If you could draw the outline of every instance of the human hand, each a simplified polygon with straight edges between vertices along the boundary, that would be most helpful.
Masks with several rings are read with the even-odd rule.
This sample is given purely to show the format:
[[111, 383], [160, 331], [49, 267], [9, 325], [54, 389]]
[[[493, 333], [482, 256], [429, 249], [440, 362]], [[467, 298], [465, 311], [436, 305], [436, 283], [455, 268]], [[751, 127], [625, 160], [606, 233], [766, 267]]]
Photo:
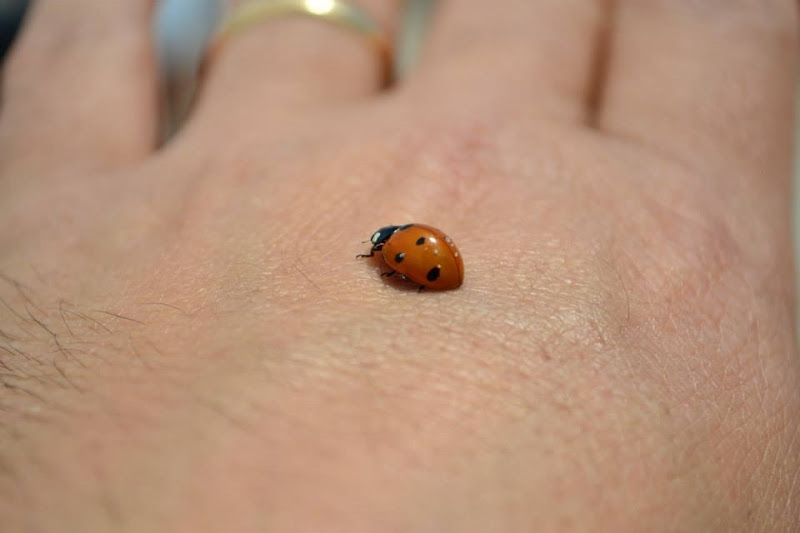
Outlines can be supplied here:
[[[0, 427], [0, 520], [9, 531], [247, 531], [797, 531], [800, 378], [794, 344], [793, 275], [788, 219], [796, 29], [794, 2], [619, 1], [613, 14], [603, 2], [524, 1], [493, 3], [473, 0], [443, 5], [420, 69], [392, 91], [376, 95], [377, 68], [368, 48], [340, 29], [305, 20], [269, 21], [231, 41], [213, 67], [192, 119], [172, 145], [154, 153], [155, 109], [147, 37], [149, 1], [116, 2], [39, 2], [7, 68], [0, 131]], [[353, 259], [375, 228], [406, 221], [434, 224], [452, 235], [464, 255], [467, 281], [459, 291], [420, 293], [380, 278], [375, 264]], [[360, 2], [389, 24], [398, 17], [398, 4], [385, 0]]]

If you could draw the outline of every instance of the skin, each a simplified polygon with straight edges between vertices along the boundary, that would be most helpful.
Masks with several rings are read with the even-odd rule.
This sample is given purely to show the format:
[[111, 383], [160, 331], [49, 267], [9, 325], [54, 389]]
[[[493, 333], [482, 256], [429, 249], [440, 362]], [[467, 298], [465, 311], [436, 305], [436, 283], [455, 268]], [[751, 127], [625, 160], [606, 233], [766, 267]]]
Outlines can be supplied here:
[[[38, 2], [5, 68], [0, 138], [0, 517], [5, 531], [744, 531], [787, 532], [800, 530], [800, 374], [794, 336], [794, 287], [789, 229], [792, 122], [797, 39], [796, 6], [791, 0], [619, 0], [615, 2], [540, 0], [443, 2], [419, 68], [391, 92], [376, 92], [377, 66], [369, 49], [346, 32], [307, 20], [276, 20], [240, 35], [221, 50], [190, 121], [170, 146], [154, 151], [155, 99], [148, 41], [150, 0]], [[381, 280], [374, 264], [353, 259], [368, 232], [394, 221], [428, 221], [452, 234], [465, 258], [466, 283], [456, 292], [407, 292]], [[400, 8], [388, 0], [360, 1], [391, 28]]]

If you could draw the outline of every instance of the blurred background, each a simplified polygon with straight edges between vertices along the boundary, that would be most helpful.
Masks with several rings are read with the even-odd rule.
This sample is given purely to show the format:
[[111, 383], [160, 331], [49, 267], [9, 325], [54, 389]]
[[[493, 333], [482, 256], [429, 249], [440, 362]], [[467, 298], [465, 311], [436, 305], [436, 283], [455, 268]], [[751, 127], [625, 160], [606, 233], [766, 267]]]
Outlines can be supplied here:
[[[154, 42], [154, 49], [160, 69], [161, 119], [161, 133], [162, 141], [173, 135], [188, 111], [195, 89], [196, 75], [208, 43], [234, 0], [157, 0], [152, 27]], [[398, 80], [415, 61], [436, 0], [406, 0], [405, 16], [399, 27], [398, 38], [395, 44], [395, 76]], [[24, 20], [25, 13], [32, 0], [0, 0], [0, 62]]]
[[[187, 110], [195, 89], [195, 76], [207, 44], [219, 22], [225, 16], [229, 0], [158, 0], [152, 27], [156, 53], [161, 74], [162, 139], [166, 139], [175, 132]], [[399, 78], [416, 62], [435, 4], [436, 0], [408, 0], [404, 18], [401, 22], [395, 47], [396, 59], [395, 74]], [[0, 0], [0, 65], [24, 19], [29, 0]], [[800, 191], [796, 185], [800, 166], [800, 150], [796, 149], [794, 191], [794, 242], [796, 252], [800, 247], [800, 216], [798, 208], [800, 204]], [[800, 147], [800, 133], [795, 136], [796, 146]], [[800, 275], [800, 261], [796, 261], [797, 269]], [[796, 123], [800, 124], [800, 111]]]

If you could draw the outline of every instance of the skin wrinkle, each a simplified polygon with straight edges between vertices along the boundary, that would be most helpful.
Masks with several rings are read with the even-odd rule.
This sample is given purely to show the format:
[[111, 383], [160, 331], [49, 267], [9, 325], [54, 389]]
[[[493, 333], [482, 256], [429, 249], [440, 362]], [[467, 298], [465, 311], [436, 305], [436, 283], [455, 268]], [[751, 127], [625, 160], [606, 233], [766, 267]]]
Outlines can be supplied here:
[[[407, 338], [407, 337], [402, 331], [398, 331], [396, 335], [401, 338]], [[442, 344], [447, 344], [447, 340], [443, 341], [442, 340]], [[346, 342], [343, 344], [347, 345], [350, 344]], [[394, 351], [390, 349], [389, 352], [394, 352]], [[431, 349], [436, 349], [435, 346]]]
[[[785, 458], [784, 454], [779, 451], [783, 447], [781, 442], [777, 442], [777, 436], [783, 433], [779, 431], [769, 436], [764, 449], [763, 457], [760, 457], [758, 472], [764, 469], [768, 470], [767, 477], [768, 481], [772, 472], [776, 472], [780, 473], [782, 469], [782, 462]], [[763, 501], [771, 495], [762, 495], [762, 497], [755, 499], [754, 505], [760, 508], [763, 507]], [[757, 485], [758, 481], [754, 479], [749, 482], [753, 485]], [[758, 487], [754, 487], [753, 493], [759, 494]], [[774, 510], [768, 510], [769, 514], [774, 513]]]
[[774, 429], [775, 433], [771, 437], [777, 441], [781, 435], [789, 434], [788, 440], [784, 446], [780, 447], [773, 464], [773, 468], [767, 475], [767, 481], [775, 480], [775, 486], [779, 486], [781, 480], [788, 476], [789, 486], [781, 510], [776, 513], [774, 507], [781, 504], [782, 499], [776, 488], [769, 492], [769, 483], [762, 483], [760, 486], [763, 497], [759, 503], [760, 508], [765, 506], [764, 501], [770, 507], [768, 515], [774, 516], [777, 521], [786, 516], [791, 521], [796, 496], [795, 487], [799, 469], [792, 468], [791, 461], [796, 456], [797, 430], [792, 431], [791, 418], [786, 416], [787, 412], [800, 406], [800, 400], [795, 390], [787, 389], [792, 397], [784, 401], [780, 416], [781, 423]]
[[[774, 477], [780, 479], [781, 474], [787, 474], [791, 477], [787, 493], [787, 497], [783, 499], [783, 504], [781, 512], [777, 513], [777, 518], [780, 519], [786, 517], [791, 520], [791, 515], [795, 507], [796, 495], [797, 493], [795, 489], [798, 485], [798, 478], [800, 478], [800, 469], [792, 469], [787, 460], [800, 454], [800, 446], [797, 445], [800, 443], [800, 427], [797, 427], [790, 435], [790, 439], [785, 452], [784, 460], [778, 463], [779, 469], [775, 471]], [[770, 505], [780, 504], [780, 498], [775, 498], [776, 502], [769, 498], [770, 494], [765, 494], [764, 499]]]
[[[721, 277], [719, 277], [716, 279], [711, 278], [709, 285], [715, 285], [720, 283]], [[718, 268], [711, 269], [704, 269], [700, 271], [707, 272], [721, 272], [722, 270]], [[733, 413], [732, 408], [730, 405], [728, 409], [728, 414]], [[757, 342], [754, 353], [758, 353], [759, 349]], [[735, 364], [741, 365], [741, 361], [737, 362], [731, 362], [732, 365]], [[734, 349], [734, 353], [738, 353], [741, 352], [737, 349]], [[751, 289], [752, 290], [747, 291], [756, 294], [756, 291]], [[736, 371], [732, 372], [732, 375], [736, 375]], [[722, 423], [726, 422], [725, 421], [723, 416], [723, 418]], [[724, 367], [726, 372], [728, 367]], [[758, 341], [759, 336], [757, 336], [756, 339]], [[744, 286], [749, 288], [747, 284]], [[745, 279], [744, 277], [739, 279]], [[701, 248], [695, 248], [698, 249], [703, 249]], [[745, 340], [741, 342], [746, 342]]]
[[[728, 406], [728, 409], [722, 417], [718, 424], [720, 426], [726, 425], [726, 418], [735, 414], [737, 415], [737, 420], [741, 410], [740, 408], [734, 409], [732, 403], [726, 402]], [[746, 376], [744, 376], [745, 382], [741, 381], [735, 385], [732, 384], [730, 391], [734, 393], [738, 391], [738, 395], [744, 399], [745, 392], [741, 388], [749, 381]], [[737, 362], [733, 362], [730, 364], [736, 364], [738, 369], [730, 373], [733, 377], [741, 374], [741, 361]], [[735, 425], [734, 428], [726, 431], [723, 437], [727, 434], [733, 436], [739, 434]], [[755, 443], [751, 443], [743, 449], [748, 450], [758, 449], [759, 444]], [[713, 397], [719, 399], [719, 392], [724, 392], [717, 387], [714, 387], [714, 392]], [[719, 439], [719, 434], [711, 441], [714, 442]], [[757, 417], [752, 417], [752, 419], [761, 421], [761, 418]], [[759, 400], [759, 406], [763, 406], [763, 401]], [[746, 479], [754, 479], [749, 477]], [[763, 409], [763, 407], [758, 408]]]
[[604, 99], [604, 92], [607, 82], [611, 52], [612, 38], [614, 34], [614, 27], [616, 7], [615, 0], [598, 0], [603, 7], [601, 17], [602, 21], [597, 31], [596, 42], [593, 48], [594, 56], [589, 73], [585, 99], [585, 125], [591, 129], [599, 129], [599, 121]]

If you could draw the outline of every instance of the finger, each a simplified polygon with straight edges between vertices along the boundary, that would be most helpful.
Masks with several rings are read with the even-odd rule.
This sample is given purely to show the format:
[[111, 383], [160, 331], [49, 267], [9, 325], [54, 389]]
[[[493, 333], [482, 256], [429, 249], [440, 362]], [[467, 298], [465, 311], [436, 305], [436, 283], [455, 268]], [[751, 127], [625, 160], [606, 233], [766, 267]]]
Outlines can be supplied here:
[[450, 0], [442, 2], [417, 78], [422, 84], [441, 83], [449, 85], [456, 105], [472, 105], [477, 101], [489, 101], [491, 105], [503, 107], [515, 114], [530, 108], [536, 112], [577, 121], [585, 121], [595, 59], [596, 46], [604, 23], [604, 2], [600, 0], [512, 0], [501, 2], [488, 2], [484, 0]]
[[734, 171], [737, 175], [747, 168], [773, 169], [775, 175], [788, 175], [797, 42], [795, 0], [723, 0], [700, 2], [692, 0], [619, 0], [612, 40], [608, 79], [599, 119], [600, 128], [633, 139], [707, 170]]
[[30, 163], [38, 168], [51, 166], [80, 169], [116, 167], [140, 158], [153, 147], [155, 128], [154, 70], [152, 65], [148, 27], [152, 0], [72, 0], [68, 2], [49, 0], [34, 3], [19, 41], [12, 52], [4, 79], [4, 108], [0, 126], [4, 147], [19, 164]]
[[[257, 23], [231, 35], [215, 53], [207, 70], [206, 84], [197, 112], [212, 115], [216, 118], [238, 109], [246, 112], [251, 119], [254, 115], [272, 118], [283, 113], [293, 113], [320, 105], [331, 106], [339, 102], [357, 99], [376, 92], [382, 86], [384, 74], [382, 60], [376, 47], [361, 35], [349, 28], [332, 24], [328, 21], [301, 15], [288, 15], [265, 18]], [[356, 3], [390, 36], [400, 4], [398, 0], [360, 0]]]

